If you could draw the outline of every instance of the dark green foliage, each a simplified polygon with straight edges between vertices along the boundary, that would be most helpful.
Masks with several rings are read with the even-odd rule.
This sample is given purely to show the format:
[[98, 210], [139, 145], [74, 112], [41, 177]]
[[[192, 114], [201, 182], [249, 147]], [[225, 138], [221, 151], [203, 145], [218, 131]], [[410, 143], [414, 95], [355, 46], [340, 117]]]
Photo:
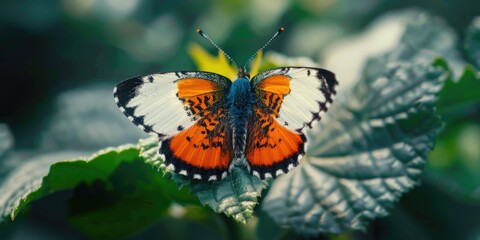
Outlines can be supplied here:
[[[144, 160], [140, 157], [138, 148], [132, 145], [102, 151], [89, 158], [79, 158], [71, 160], [54, 162], [59, 156], [48, 155], [33, 160], [12, 174], [0, 187], [2, 193], [1, 204], [2, 216], [6, 221], [9, 216], [12, 220], [32, 202], [58, 192], [68, 190], [73, 190], [73, 195], [68, 203], [68, 221], [76, 228], [89, 236], [100, 238], [112, 238], [124, 236], [148, 227], [160, 218], [167, 216], [173, 200], [178, 204], [187, 203], [195, 203], [199, 202], [184, 190], [179, 191], [176, 186], [158, 174], [149, 166], [144, 164]], [[61, 155], [62, 159], [67, 159], [71, 156], [78, 156], [79, 154], [65, 153]]]

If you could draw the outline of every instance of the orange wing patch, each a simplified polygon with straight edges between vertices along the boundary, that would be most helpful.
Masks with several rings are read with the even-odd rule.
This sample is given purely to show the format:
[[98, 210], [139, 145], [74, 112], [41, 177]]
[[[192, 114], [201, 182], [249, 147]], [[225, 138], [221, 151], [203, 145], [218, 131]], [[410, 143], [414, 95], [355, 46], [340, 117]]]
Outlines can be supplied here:
[[275, 75], [264, 79], [257, 86], [257, 88], [262, 90], [265, 91], [273, 93], [282, 95], [286, 95], [289, 94], [290, 90], [290, 79], [288, 76], [282, 75]]
[[269, 108], [270, 112], [274, 117], [278, 117], [279, 112], [284, 96], [290, 94], [290, 79], [288, 76], [280, 75], [275, 75], [262, 80], [257, 86], [257, 95], [260, 100]]
[[272, 116], [264, 113], [257, 108], [254, 120], [249, 123], [248, 130], [249, 133], [247, 139], [246, 159], [250, 165], [251, 172], [261, 178], [275, 177], [287, 171], [298, 164], [298, 157], [304, 154], [304, 144], [306, 140], [305, 136], [301, 133], [292, 131], [279, 124]]
[[177, 82], [178, 93], [178, 97], [181, 98], [188, 98], [207, 93], [209, 93], [217, 91], [218, 89], [214, 83], [214, 82], [207, 80], [199, 78], [186, 78], [188, 79], [183, 79]]
[[222, 178], [228, 168], [232, 156], [231, 129], [228, 127], [224, 118], [225, 116], [222, 110], [218, 110], [215, 114], [210, 114], [200, 119], [197, 123], [173, 137], [164, 141], [161, 146], [160, 153], [164, 154], [167, 165], [172, 164], [175, 172], [198, 179], [211, 179], [213, 175], [215, 180]]
[[206, 115], [210, 113], [210, 107], [220, 99], [223, 94], [223, 88], [221, 88], [213, 82], [211, 81], [199, 78], [190, 78], [186, 79], [183, 79], [177, 82], [177, 86], [178, 90], [177, 97], [183, 102], [185, 110], [187, 111], [187, 115], [191, 116], [193, 120]]

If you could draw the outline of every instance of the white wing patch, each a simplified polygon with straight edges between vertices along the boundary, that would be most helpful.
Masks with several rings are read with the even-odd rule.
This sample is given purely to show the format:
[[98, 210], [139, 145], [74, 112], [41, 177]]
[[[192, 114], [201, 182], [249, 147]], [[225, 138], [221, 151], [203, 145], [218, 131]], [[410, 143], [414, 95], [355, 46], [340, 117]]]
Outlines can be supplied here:
[[322, 114], [328, 110], [328, 106], [333, 100], [338, 82], [335, 78], [334, 74], [326, 70], [317, 68], [291, 67], [287, 67], [264, 71], [253, 78], [254, 84], [257, 84], [266, 78], [278, 75], [287, 76], [290, 80], [290, 94], [284, 95], [277, 119], [280, 123], [293, 130], [301, 130], [306, 126], [311, 127], [311, 123], [316, 120], [320, 120]]
[[198, 117], [189, 114], [188, 108], [184, 104], [177, 96], [178, 91], [177, 82], [188, 78], [201, 78], [215, 82], [220, 81], [221, 84], [228, 84], [229, 80], [219, 75], [201, 72], [171, 72], [167, 73], [156, 74], [129, 79], [119, 84], [114, 90], [114, 98], [120, 110], [136, 125], [147, 133], [157, 135], [161, 138], [168, 136], [174, 135], [194, 124]]

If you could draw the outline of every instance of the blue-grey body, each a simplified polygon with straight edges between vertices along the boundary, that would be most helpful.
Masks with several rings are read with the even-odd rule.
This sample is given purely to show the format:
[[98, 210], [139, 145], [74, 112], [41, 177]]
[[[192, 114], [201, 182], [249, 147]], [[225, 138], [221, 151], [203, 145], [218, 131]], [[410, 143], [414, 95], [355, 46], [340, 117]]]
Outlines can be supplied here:
[[240, 77], [231, 84], [227, 98], [227, 104], [229, 111], [229, 120], [233, 130], [233, 136], [234, 158], [231, 166], [239, 164], [245, 164], [244, 158], [247, 130], [247, 123], [253, 112], [253, 107], [256, 97], [252, 90], [249, 79], [244, 77]]

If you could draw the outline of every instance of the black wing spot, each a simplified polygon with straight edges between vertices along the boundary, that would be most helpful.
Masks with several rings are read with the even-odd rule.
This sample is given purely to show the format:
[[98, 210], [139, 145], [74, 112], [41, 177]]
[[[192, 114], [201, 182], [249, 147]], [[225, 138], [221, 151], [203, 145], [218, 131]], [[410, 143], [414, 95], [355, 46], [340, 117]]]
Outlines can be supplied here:
[[320, 107], [320, 110], [326, 112], [328, 109], [325, 102], [321, 102], [317, 101]]
[[307, 70], [307, 76], [310, 76], [311, 73], [310, 70]]
[[153, 76], [148, 76], [148, 80], [151, 84], [154, 80]]
[[325, 79], [328, 86], [326, 87], [332, 92], [334, 92], [334, 89], [338, 82], [336, 79], [335, 74], [327, 70], [323, 69], [319, 69], [319, 70], [317, 73], [317, 78], [321, 79]]
[[180, 124], [177, 128], [178, 131], [180, 131], [184, 130], [184, 127], [181, 125]]
[[[197, 112], [194, 108], [190, 108], [191, 113], [194, 115], [198, 114], [197, 113]], [[196, 119], [195, 118], [195, 120], [196, 120]]]
[[[325, 97], [327, 101], [327, 102], [332, 103], [333, 101], [331, 97], [332, 96], [332, 92], [328, 85], [327, 80], [324, 78], [321, 79], [322, 83], [320, 87], [321, 92], [322, 92]], [[333, 86], [332, 87], [333, 89]]]
[[127, 107], [128, 102], [137, 95], [137, 88], [144, 84], [140, 76], [135, 78], [129, 79], [119, 84], [116, 89], [115, 96], [117, 97], [118, 101], [117, 105], [123, 107]]

